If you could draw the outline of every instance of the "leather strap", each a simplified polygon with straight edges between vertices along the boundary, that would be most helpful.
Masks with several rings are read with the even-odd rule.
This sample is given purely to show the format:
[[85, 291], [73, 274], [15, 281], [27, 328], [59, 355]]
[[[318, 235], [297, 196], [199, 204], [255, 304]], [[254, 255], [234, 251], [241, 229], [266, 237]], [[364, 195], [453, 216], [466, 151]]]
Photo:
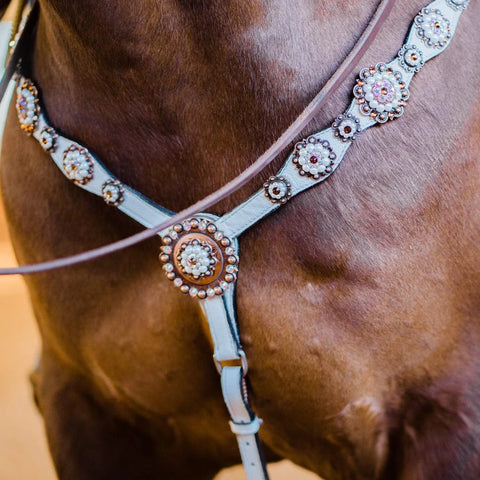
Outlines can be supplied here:
[[217, 296], [211, 299], [201, 300], [200, 305], [208, 322], [210, 331], [214, 345], [214, 359], [218, 362], [237, 360], [242, 359], [239, 352], [241, 349], [239, 339], [236, 330], [236, 323], [233, 317], [228, 314], [225, 302], [227, 295], [233, 295], [230, 289], [224, 296]]
[[258, 435], [258, 431], [262, 422], [251, 410], [246, 395], [246, 390], [245, 381], [242, 371], [242, 367], [234, 366], [224, 366], [221, 375], [221, 382], [224, 399], [231, 417], [230, 426], [233, 433], [237, 436], [237, 440], [243, 464], [246, 474], [248, 480], [268, 480], [268, 475], [261, 445]]

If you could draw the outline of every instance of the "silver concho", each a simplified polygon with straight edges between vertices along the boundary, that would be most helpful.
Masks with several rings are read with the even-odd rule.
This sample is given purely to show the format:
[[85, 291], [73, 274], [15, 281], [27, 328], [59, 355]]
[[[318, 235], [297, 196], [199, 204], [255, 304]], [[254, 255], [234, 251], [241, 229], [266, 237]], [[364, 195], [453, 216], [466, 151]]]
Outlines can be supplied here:
[[38, 95], [38, 91], [37, 89], [30, 80], [26, 80], [17, 86], [17, 90], [16, 107], [17, 113], [21, 128], [25, 132], [29, 135], [33, 134], [37, 128], [40, 111]]
[[232, 240], [223, 234], [211, 220], [199, 217], [195, 217], [173, 226], [162, 239], [161, 253], [159, 257], [167, 276], [182, 293], [202, 299], [224, 294], [227, 289], [236, 281], [237, 277], [239, 259]]
[[353, 142], [361, 131], [360, 120], [356, 117], [351, 114], [343, 114], [338, 117], [332, 125], [334, 132], [334, 136], [341, 139], [344, 142], [350, 141]]
[[364, 115], [368, 115], [379, 123], [383, 123], [401, 116], [404, 111], [404, 107], [409, 97], [409, 92], [407, 86], [403, 81], [401, 73], [393, 70], [380, 62], [376, 67], [372, 67], [362, 70], [353, 91], [354, 96], [356, 97], [360, 112]]
[[321, 176], [325, 176], [331, 173], [337, 157], [330, 144], [327, 140], [318, 139], [314, 136], [311, 136], [306, 139], [296, 144], [293, 156], [292, 161], [297, 168], [301, 176], [307, 176], [315, 180], [319, 179]]
[[422, 39], [427, 46], [434, 48], [442, 48], [446, 46], [451, 37], [450, 21], [445, 17], [439, 9], [431, 8], [425, 8], [415, 17], [415, 25], [417, 36]]
[[469, 2], [469, 0], [446, 0], [447, 4], [448, 5], [455, 10], [458, 11], [464, 10], [467, 6]]
[[91, 181], [93, 177], [94, 165], [93, 161], [87, 149], [72, 145], [68, 149], [64, 151], [63, 168], [66, 176], [75, 183], [80, 185], [84, 185]]
[[272, 203], [276, 204], [278, 203], [283, 204], [287, 202], [291, 197], [291, 185], [284, 177], [280, 176], [271, 176], [268, 181], [264, 183], [264, 191], [265, 197], [269, 199]]
[[102, 189], [102, 197], [107, 204], [113, 206], [118, 206], [122, 203], [124, 199], [124, 195], [125, 191], [121, 182], [117, 180], [109, 179], [103, 184]]
[[424, 58], [423, 53], [416, 45], [410, 44], [412, 45], [404, 45], [398, 53], [398, 60], [401, 65], [405, 71], [418, 73], [424, 64]]
[[41, 131], [39, 140], [40, 144], [44, 150], [48, 153], [52, 153], [56, 151], [57, 145], [57, 134], [55, 130], [51, 127], [44, 127]]

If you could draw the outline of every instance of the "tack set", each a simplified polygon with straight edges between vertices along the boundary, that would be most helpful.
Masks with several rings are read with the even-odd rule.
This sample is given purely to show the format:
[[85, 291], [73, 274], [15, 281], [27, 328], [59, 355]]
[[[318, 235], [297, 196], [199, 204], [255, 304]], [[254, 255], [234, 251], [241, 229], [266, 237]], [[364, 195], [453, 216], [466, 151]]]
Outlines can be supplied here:
[[[361, 70], [353, 90], [354, 98], [348, 109], [333, 122], [332, 126], [297, 143], [287, 160], [276, 176], [270, 177], [260, 190], [234, 209], [221, 217], [204, 213], [175, 225], [159, 234], [162, 238], [160, 258], [167, 277], [182, 292], [198, 299], [209, 324], [214, 346], [214, 360], [221, 377], [222, 393], [231, 417], [230, 427], [237, 436], [243, 463], [249, 480], [269, 479], [257, 433], [261, 422], [250, 408], [245, 377], [248, 367], [246, 356], [242, 349], [237, 325], [234, 292], [239, 266], [238, 236], [262, 218], [286, 203], [295, 195], [325, 180], [335, 171], [349, 147], [361, 133], [373, 125], [385, 123], [402, 115], [410, 95], [408, 87], [415, 73], [419, 72], [426, 62], [441, 53], [448, 45], [456, 29], [459, 19], [470, 0], [435, 0], [416, 16], [407, 39], [394, 60]], [[18, 73], [16, 107], [21, 129], [36, 139], [66, 177], [78, 186], [99, 196], [108, 204], [116, 207], [148, 228], [158, 225], [174, 214], [150, 201], [114, 177], [88, 149], [61, 135], [49, 124], [40, 107], [38, 91], [33, 82]]]

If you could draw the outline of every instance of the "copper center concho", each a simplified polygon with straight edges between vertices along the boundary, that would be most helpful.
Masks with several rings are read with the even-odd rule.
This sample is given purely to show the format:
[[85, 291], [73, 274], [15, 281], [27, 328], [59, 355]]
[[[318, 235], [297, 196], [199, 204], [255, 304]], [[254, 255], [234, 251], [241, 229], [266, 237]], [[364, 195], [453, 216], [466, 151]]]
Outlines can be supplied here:
[[214, 222], [204, 218], [192, 218], [180, 224], [174, 225], [162, 239], [163, 244], [159, 258], [162, 263], [168, 279], [184, 293], [201, 299], [218, 295], [222, 295], [237, 278], [238, 264], [238, 256], [232, 240], [219, 231]]

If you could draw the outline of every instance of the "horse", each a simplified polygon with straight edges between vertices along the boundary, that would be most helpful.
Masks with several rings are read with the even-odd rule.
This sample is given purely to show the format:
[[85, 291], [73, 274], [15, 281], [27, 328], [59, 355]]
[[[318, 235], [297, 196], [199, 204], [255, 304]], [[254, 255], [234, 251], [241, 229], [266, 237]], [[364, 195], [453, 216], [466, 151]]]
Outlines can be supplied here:
[[[260, 431], [268, 461], [287, 458], [329, 480], [475, 480], [480, 476], [480, 323], [478, 318], [480, 282], [479, 112], [480, 64], [478, 60], [480, 2], [471, 1], [449, 48], [413, 78], [409, 103], [403, 117], [361, 135], [331, 179], [295, 198], [240, 237], [242, 255], [237, 288], [237, 308], [242, 343], [249, 360], [249, 386], [255, 411], [265, 421]], [[90, 148], [119, 179], [173, 212], [186, 207], [242, 172], [287, 128], [347, 55], [375, 10], [378, 1], [192, 0], [98, 1], [40, 0], [40, 14], [29, 66], [52, 125]], [[240, 461], [211, 360], [211, 341], [197, 301], [171, 287], [158, 262], [159, 239], [153, 239], [122, 252], [69, 268], [25, 277], [43, 341], [40, 366], [32, 376], [35, 395], [45, 423], [51, 453], [60, 479], [211, 479], [221, 469]], [[139, 230], [138, 224], [67, 182], [35, 141], [21, 133], [13, 105], [7, 119], [1, 166], [1, 188], [13, 244], [19, 263], [32, 263], [73, 254], [120, 239]], [[424, 0], [399, 1], [357, 70], [395, 56], [415, 15], [424, 7]], [[304, 131], [304, 137], [327, 126], [351, 102], [351, 75]], [[224, 214], [252, 194], [284, 163], [286, 152], [253, 181], [211, 209], [216, 215]]]

